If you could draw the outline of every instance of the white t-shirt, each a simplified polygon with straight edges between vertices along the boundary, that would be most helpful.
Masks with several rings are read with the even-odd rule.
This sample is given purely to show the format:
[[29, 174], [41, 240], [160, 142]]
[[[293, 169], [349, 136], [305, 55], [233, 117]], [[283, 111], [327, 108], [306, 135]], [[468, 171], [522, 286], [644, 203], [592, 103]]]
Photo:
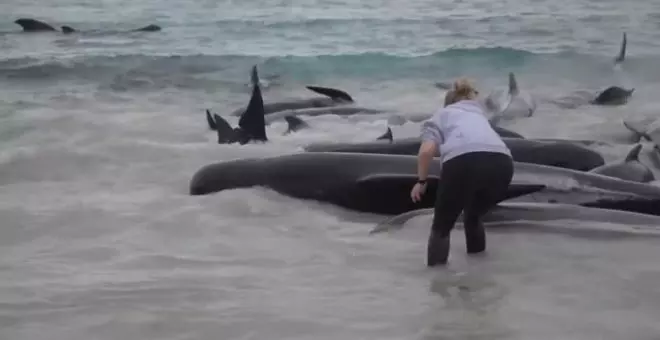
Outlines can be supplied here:
[[429, 119], [423, 123], [421, 137], [423, 141], [432, 140], [438, 145], [442, 163], [460, 155], [472, 152], [492, 152], [501, 153], [511, 156], [510, 150], [491, 126], [484, 114], [484, 108], [481, 103], [475, 100], [463, 100], [440, 109]]

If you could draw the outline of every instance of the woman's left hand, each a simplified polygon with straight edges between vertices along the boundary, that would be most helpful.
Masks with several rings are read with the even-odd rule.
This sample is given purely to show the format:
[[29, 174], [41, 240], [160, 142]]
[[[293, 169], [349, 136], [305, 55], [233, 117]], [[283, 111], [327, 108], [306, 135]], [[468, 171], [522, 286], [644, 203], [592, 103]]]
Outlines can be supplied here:
[[421, 197], [425, 192], [426, 188], [426, 184], [416, 183], [414, 187], [412, 188], [411, 193], [411, 197], [412, 201], [416, 203], [420, 201], [421, 201]]

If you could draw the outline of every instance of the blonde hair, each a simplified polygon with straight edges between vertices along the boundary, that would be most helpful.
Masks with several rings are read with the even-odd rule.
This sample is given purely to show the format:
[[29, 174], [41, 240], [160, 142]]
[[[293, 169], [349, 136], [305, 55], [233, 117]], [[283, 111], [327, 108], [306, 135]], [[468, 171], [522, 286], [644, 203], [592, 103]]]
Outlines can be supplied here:
[[448, 91], [445, 97], [444, 106], [447, 106], [462, 100], [466, 100], [473, 99], [477, 96], [478, 92], [473, 86], [468, 79], [464, 78], [460, 78], [454, 82], [452, 89]]

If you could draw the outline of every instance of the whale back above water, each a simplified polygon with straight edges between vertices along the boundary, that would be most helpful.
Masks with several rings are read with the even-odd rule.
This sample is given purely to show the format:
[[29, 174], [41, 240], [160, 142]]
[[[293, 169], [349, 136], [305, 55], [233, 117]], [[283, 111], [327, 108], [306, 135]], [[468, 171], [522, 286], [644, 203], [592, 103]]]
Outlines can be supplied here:
[[[605, 233], [618, 235], [625, 234], [649, 236], [650, 235], [660, 237], [660, 216], [619, 210], [615, 210], [602, 207], [591, 207], [576, 205], [528, 202], [501, 202], [483, 216], [482, 221], [487, 228], [508, 228], [515, 224], [523, 223], [525, 228], [557, 229], [559, 225], [531, 225], [527, 222], [543, 222], [560, 221], [564, 222], [568, 220], [624, 224], [626, 228], [612, 229], [605, 228], [598, 230]], [[404, 228], [408, 221], [421, 216], [431, 217], [433, 213], [432, 207], [408, 212], [388, 218], [378, 224], [371, 230], [370, 234], [395, 231]], [[573, 231], [577, 228], [582, 228], [570, 223], [567, 227], [559, 227], [565, 231]], [[588, 235], [597, 230], [590, 228], [585, 230]], [[460, 225], [463, 221], [463, 213], [456, 222]], [[659, 205], [660, 201], [649, 201]], [[640, 226], [646, 227], [640, 231]], [[630, 228], [631, 224], [637, 228]]]
[[21, 26], [24, 32], [35, 32], [54, 31], [58, 31], [54, 27], [48, 24], [38, 20], [30, 18], [19, 18], [13, 22]]
[[[264, 158], [244, 159], [214, 163], [203, 167], [194, 174], [190, 182], [190, 195], [204, 195], [239, 188], [266, 187], [282, 194], [301, 199], [306, 199], [329, 203], [356, 211], [380, 214], [396, 214], [427, 207], [432, 207], [435, 201], [435, 190], [439, 182], [440, 166], [440, 162], [432, 162], [429, 172], [428, 189], [421, 202], [413, 203], [409, 197], [410, 190], [417, 180], [417, 156], [352, 153], [306, 152]], [[615, 202], [638, 199], [660, 199], [660, 188], [651, 185], [627, 181], [600, 175], [572, 170], [526, 163], [514, 162], [514, 176], [506, 200], [517, 201], [580, 204], [608, 201]]]
[[[433, 207], [438, 180], [437, 176], [429, 176], [428, 193], [419, 203], [412, 202], [409, 195], [410, 189], [416, 182], [415, 166], [416, 158], [380, 155], [326, 153], [301, 153], [260, 159], [243, 159], [207, 165], [199, 170], [193, 177], [190, 183], [190, 195], [201, 195], [239, 188], [262, 186], [292, 197], [329, 203], [356, 211], [380, 214], [396, 214], [422, 207]], [[546, 186], [537, 184], [513, 183], [502, 200], [517, 197], [541, 190]]]
[[[597, 152], [585, 147], [567, 142], [545, 142], [516, 138], [509, 138], [503, 137], [502, 139], [510, 150], [514, 160], [518, 162], [523, 162], [564, 168], [582, 171], [587, 171], [605, 164], [604, 158]], [[421, 143], [419, 138], [415, 137], [395, 140], [389, 143], [384, 143], [379, 141], [360, 143], [326, 143], [310, 144], [303, 149], [308, 152], [339, 152], [407, 155], [417, 155]]]
[[[21, 26], [24, 32], [57, 32], [58, 30], [54, 27], [44, 22], [31, 18], [19, 18], [13, 22]], [[155, 32], [163, 29], [159, 26], [154, 24], [150, 24], [130, 31], [134, 32]], [[64, 25], [61, 28], [62, 33], [68, 34], [77, 32], [79, 31], [70, 26]]]
[[[316, 93], [323, 95], [323, 97], [318, 97], [302, 99], [296, 99], [265, 103], [264, 106], [264, 111], [266, 115], [269, 115], [280, 111], [306, 109], [331, 107], [341, 105], [349, 104], [354, 102], [353, 98], [345, 91], [333, 88], [309, 85], [306, 88]], [[242, 115], [246, 108], [242, 107], [233, 111], [230, 114], [234, 116], [238, 116]]]

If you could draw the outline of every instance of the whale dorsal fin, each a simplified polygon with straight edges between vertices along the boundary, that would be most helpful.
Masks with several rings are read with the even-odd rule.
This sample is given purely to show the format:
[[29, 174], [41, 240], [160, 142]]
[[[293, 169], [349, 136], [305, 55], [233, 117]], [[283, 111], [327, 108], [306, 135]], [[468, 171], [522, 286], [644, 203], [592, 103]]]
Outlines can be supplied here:
[[615, 64], [617, 64], [623, 62], [625, 59], [627, 43], [627, 36], [626, 32], [623, 32], [623, 35], [619, 53], [617, 57], [615, 59]]
[[509, 95], [514, 96], [519, 94], [519, 89], [515, 76], [513, 72], [510, 72], [509, 75], [509, 80], [508, 89]]
[[639, 155], [642, 149], [643, 145], [642, 144], [638, 144], [634, 147], [633, 147], [626, 157], [624, 161], [625, 162], [639, 161]]
[[285, 134], [290, 134], [288, 133], [294, 132], [307, 127], [309, 126], [307, 123], [300, 118], [295, 116], [285, 116], [284, 118], [288, 125], [288, 128]]
[[225, 119], [215, 113], [214, 115], [213, 115], [217, 133], [218, 140], [218, 144], [227, 144], [236, 142], [235, 135], [235, 131], [231, 126]]
[[339, 99], [348, 102], [354, 102], [353, 98], [346, 92], [338, 89], [324, 87], [314, 86], [306, 86], [306, 88], [312, 91], [331, 98], [335, 100]]
[[377, 140], [389, 140], [390, 142], [390, 144], [393, 140], [393, 136], [392, 131], [390, 127], [388, 127], [386, 132], [382, 135], [377, 138]]
[[253, 91], [249, 102], [239, 121], [239, 126], [246, 138], [250, 140], [266, 141], [268, 140], [265, 129], [265, 112], [263, 100], [260, 88], [256, 64], [252, 71]]
[[206, 109], [206, 115], [207, 123], [209, 127], [209, 129], [214, 130], [218, 129], [217, 128], [214, 118], [213, 118], [209, 109]]

